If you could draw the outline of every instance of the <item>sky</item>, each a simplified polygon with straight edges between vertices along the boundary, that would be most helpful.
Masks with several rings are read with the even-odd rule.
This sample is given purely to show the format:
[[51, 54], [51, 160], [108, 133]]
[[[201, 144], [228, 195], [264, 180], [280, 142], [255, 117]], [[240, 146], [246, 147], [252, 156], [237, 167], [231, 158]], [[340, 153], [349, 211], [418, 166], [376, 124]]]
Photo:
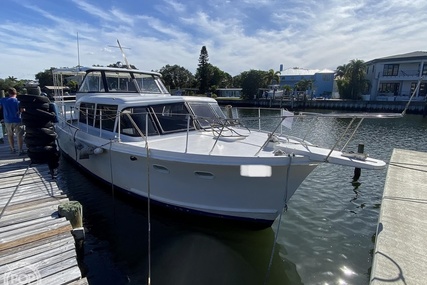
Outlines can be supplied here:
[[423, 0], [199, 0], [0, 0], [0, 78], [34, 79], [36, 74], [52, 67], [65, 67], [101, 65], [105, 66], [119, 61], [124, 62], [121, 52], [116, 46], [119, 40], [130, 63], [143, 70], [159, 70], [167, 64], [183, 66], [195, 75], [202, 46], [206, 46], [210, 63], [233, 76], [252, 69], [259, 70], [279, 70], [281, 63], [284, 69], [295, 67], [311, 69], [333, 69], [354, 59], [367, 60], [417, 51], [427, 51], [427, 1]]

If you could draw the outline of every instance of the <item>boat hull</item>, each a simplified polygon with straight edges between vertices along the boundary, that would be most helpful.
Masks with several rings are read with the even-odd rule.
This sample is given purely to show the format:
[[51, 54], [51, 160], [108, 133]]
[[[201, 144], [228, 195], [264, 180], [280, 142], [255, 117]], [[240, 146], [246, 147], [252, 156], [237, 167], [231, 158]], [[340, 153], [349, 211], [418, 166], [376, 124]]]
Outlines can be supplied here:
[[[292, 158], [283, 157], [284, 162], [271, 167], [271, 175], [263, 177], [242, 175], [241, 165], [243, 160], [236, 159], [220, 164], [221, 158], [205, 155], [196, 160], [194, 156], [189, 159], [185, 158], [191, 154], [182, 153], [178, 156], [154, 149], [147, 150], [143, 147], [100, 139], [96, 141], [91, 137], [68, 127], [62, 128], [57, 126], [58, 142], [61, 151], [86, 171], [107, 183], [112, 184], [120, 189], [146, 199], [149, 195], [152, 202], [165, 207], [183, 212], [232, 220], [268, 226], [272, 224], [301, 183], [312, 171], [318, 165], [314, 163], [304, 164], [293, 163]], [[83, 146], [89, 145], [102, 146], [97, 148], [102, 150], [98, 154], [82, 155]]]

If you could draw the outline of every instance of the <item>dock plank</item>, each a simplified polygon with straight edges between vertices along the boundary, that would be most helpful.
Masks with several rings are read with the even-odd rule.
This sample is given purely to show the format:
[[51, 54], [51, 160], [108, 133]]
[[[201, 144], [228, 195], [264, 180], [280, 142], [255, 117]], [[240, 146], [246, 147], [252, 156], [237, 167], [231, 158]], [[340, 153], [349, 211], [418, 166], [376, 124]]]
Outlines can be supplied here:
[[70, 201], [50, 175], [47, 165], [32, 165], [28, 157], [9, 153], [7, 144], [2, 144], [0, 148], [0, 255], [0, 284], [8, 284], [11, 273], [18, 272], [32, 278], [32, 284], [72, 284], [79, 285], [88, 284], [87, 278], [82, 278], [81, 272], [78, 266], [75, 240], [71, 233], [72, 227], [69, 221], [64, 218], [59, 217], [58, 210], [59, 204]]
[[426, 180], [427, 166], [427, 153], [399, 149], [395, 149], [392, 155], [384, 189], [377, 232], [373, 264], [370, 285], [395, 284], [425, 284], [427, 268], [427, 249], [425, 239], [427, 235], [427, 188]]

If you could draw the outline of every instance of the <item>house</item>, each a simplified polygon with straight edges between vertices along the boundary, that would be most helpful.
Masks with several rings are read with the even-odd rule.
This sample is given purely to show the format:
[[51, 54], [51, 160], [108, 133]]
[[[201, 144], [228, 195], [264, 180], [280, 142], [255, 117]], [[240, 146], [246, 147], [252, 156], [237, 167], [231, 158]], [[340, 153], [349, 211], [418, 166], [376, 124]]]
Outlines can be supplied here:
[[296, 67], [283, 70], [283, 64], [280, 67], [280, 83], [279, 81], [280, 86], [287, 85], [291, 87], [295, 90], [295, 86], [299, 81], [304, 80], [308, 80], [312, 81], [312, 89], [307, 91], [309, 96], [313, 98], [319, 97], [328, 98], [334, 98], [338, 95], [336, 84], [334, 78], [334, 71], [325, 69], [321, 70], [317, 69], [308, 69], [300, 68]]
[[366, 78], [371, 82], [370, 94], [362, 95], [364, 100], [389, 101], [408, 101], [410, 97], [416, 88], [418, 82], [423, 75], [424, 77], [414, 95], [413, 100], [425, 100], [427, 85], [427, 52], [419, 51], [409, 53], [396, 55], [376, 59], [366, 62]]
[[242, 90], [242, 88], [217, 88], [216, 91], [218, 97], [235, 97], [240, 98]]

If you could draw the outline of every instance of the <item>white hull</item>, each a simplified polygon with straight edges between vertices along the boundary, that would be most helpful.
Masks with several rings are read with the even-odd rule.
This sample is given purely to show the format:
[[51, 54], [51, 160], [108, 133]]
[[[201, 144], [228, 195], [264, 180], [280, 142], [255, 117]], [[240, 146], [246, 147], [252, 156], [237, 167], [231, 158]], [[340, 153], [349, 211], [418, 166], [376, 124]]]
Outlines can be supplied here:
[[[172, 153], [162, 150], [150, 149], [150, 154], [148, 160], [143, 142], [130, 144], [115, 142], [110, 144], [108, 140], [100, 139], [97, 143], [92, 139], [86, 141], [84, 132], [77, 132], [74, 140], [72, 133], [65, 130], [72, 130], [68, 125], [64, 128], [58, 125], [57, 130], [60, 149], [87, 171], [105, 181], [125, 190], [142, 197], [147, 197], [149, 188], [151, 199], [162, 204], [202, 214], [224, 217], [239, 220], [247, 220], [267, 224], [271, 224], [282, 210], [285, 204], [291, 197], [302, 182], [318, 164], [316, 163], [306, 163], [298, 165], [297, 157], [288, 172], [289, 158], [284, 158], [279, 165], [272, 166], [271, 177], [247, 177], [240, 174], [242, 163], [249, 163], [248, 158], [234, 159], [228, 164], [224, 164], [224, 157], [200, 155], [199, 159], [196, 158], [197, 154], [185, 153]], [[74, 141], [89, 145], [104, 145], [102, 154], [90, 155], [89, 159], [80, 159], [80, 154]], [[293, 177], [287, 182], [286, 177]]]

